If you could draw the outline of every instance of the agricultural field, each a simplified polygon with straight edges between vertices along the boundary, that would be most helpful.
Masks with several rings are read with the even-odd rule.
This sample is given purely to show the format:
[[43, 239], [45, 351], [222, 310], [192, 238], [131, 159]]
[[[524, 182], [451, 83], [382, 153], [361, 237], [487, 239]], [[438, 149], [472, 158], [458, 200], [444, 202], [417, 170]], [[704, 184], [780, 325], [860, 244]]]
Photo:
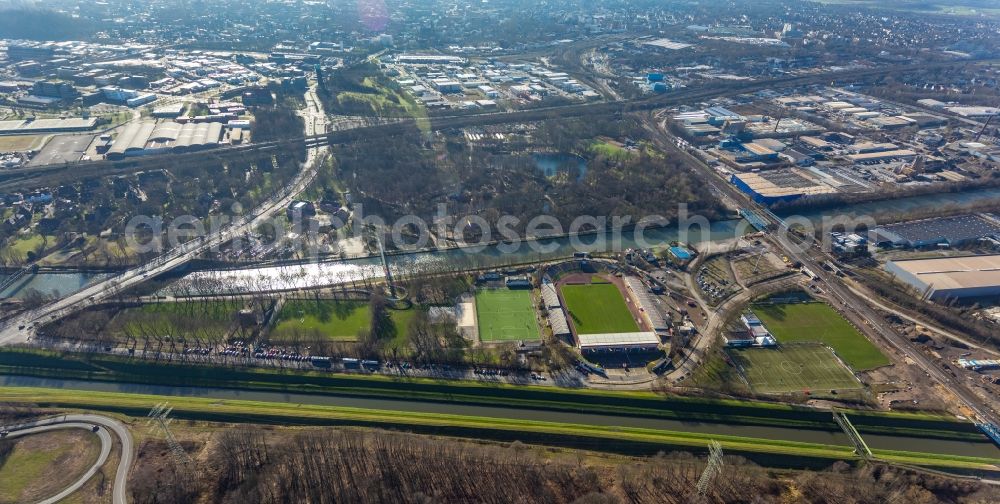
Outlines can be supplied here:
[[863, 371], [890, 364], [889, 360], [866, 338], [829, 305], [819, 302], [785, 304], [754, 304], [753, 311], [781, 344], [808, 342], [822, 343], [833, 349], [841, 359], [856, 371]]
[[476, 294], [476, 307], [480, 338], [484, 342], [492, 342], [540, 339], [540, 334], [531, 300], [530, 291], [524, 290], [494, 289], [490, 290], [479, 290]]
[[730, 349], [729, 354], [745, 375], [754, 391], [760, 393], [790, 393], [807, 391], [850, 390], [863, 389], [862, 385], [857, 379], [836, 357], [829, 348], [816, 344], [791, 344], [773, 348]]
[[561, 291], [570, 317], [578, 334], [592, 334], [638, 332], [640, 330], [627, 305], [623, 296], [616, 285], [609, 283], [569, 284], [561, 286]]

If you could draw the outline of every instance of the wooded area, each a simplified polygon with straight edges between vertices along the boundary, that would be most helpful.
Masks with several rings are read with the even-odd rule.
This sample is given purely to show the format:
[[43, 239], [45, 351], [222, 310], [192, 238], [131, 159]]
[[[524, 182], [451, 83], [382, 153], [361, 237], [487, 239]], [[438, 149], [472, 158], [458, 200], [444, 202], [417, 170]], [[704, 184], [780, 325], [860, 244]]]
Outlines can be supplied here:
[[704, 498], [696, 495], [696, 484], [704, 467], [704, 460], [685, 453], [662, 454], [648, 459], [618, 459], [580, 452], [551, 452], [517, 442], [501, 445], [386, 432], [351, 429], [312, 430], [289, 436], [269, 429], [235, 428], [219, 433], [200, 446], [185, 442], [185, 449], [197, 456], [198, 464], [178, 465], [170, 460], [162, 442], [148, 440], [140, 450], [139, 466], [133, 474], [130, 489], [138, 504], [205, 501], [225, 503], [282, 503], [286, 502], [335, 503], [391, 502], [398, 503], [577, 503], [581, 504], [642, 503], [762, 503], [796, 502], [848, 504], [898, 502], [913, 504], [991, 502], [1000, 497], [996, 490], [977, 483], [925, 475], [875, 464], [856, 469], [839, 462], [822, 471], [774, 472], [727, 455], [721, 474], [713, 480]]

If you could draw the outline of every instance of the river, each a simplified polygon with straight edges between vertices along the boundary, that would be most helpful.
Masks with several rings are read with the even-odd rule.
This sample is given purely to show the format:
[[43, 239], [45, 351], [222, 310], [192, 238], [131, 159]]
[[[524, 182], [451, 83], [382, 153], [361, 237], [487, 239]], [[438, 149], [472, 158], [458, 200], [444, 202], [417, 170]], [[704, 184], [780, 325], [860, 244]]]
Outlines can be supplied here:
[[[5, 298], [22, 299], [31, 289], [36, 290], [46, 296], [59, 297], [68, 295], [77, 292], [92, 282], [106, 277], [107, 273], [62, 272], [56, 273], [48, 272], [27, 275], [0, 292], [0, 299]], [[0, 274], [0, 283], [10, 276]]]
[[[447, 414], [593, 425], [644, 428], [706, 434], [741, 436], [754, 438], [849, 446], [851, 441], [841, 431], [824, 431], [795, 428], [751, 426], [614, 415], [544, 410], [513, 407], [500, 407], [394, 399], [370, 398], [214, 388], [168, 386], [2, 375], [0, 379], [0, 386], [37, 387], [102, 392], [115, 392], [169, 396], [196, 397], [224, 400], [241, 400], [348, 407], [380, 410]], [[864, 439], [871, 448], [957, 455], [1000, 458], [1000, 450], [983, 435], [983, 442], [974, 442], [947, 440], [931, 440], [908, 437], [865, 434]]]
[[[751, 231], [744, 220], [725, 220], [711, 223], [710, 232], [701, 234], [696, 226], [690, 236], [683, 237], [674, 229], [647, 230], [644, 235], [647, 243], [638, 245], [632, 233], [624, 233], [620, 243], [593, 243], [591, 239], [581, 238], [584, 247], [576, 247], [569, 237], [534, 242], [550, 247], [547, 251], [535, 251], [524, 242], [517, 250], [507, 250], [505, 245], [491, 245], [479, 250], [452, 249], [440, 251], [424, 251], [392, 256], [390, 260], [394, 272], [433, 271], [437, 268], [462, 266], [488, 268], [568, 257], [577, 251], [593, 252], [627, 248], [639, 245], [664, 246], [675, 240], [688, 241], [703, 248], [732, 239], [739, 234]], [[242, 292], [261, 287], [284, 289], [333, 284], [382, 277], [383, 273], [378, 258], [361, 258], [306, 264], [191, 273], [180, 280], [199, 292]], [[1000, 187], [955, 193], [935, 194], [857, 204], [814, 211], [800, 211], [795, 214], [817, 222], [827, 216], [842, 214], [853, 216], [905, 211], [933, 206], [969, 206], [991, 201], [1000, 201]], [[49, 294], [69, 295], [100, 276], [81, 273], [40, 273], [1, 292], [0, 297], [20, 297], [29, 287]], [[778, 212], [785, 218], [791, 214]]]
[[[648, 229], [638, 235], [633, 231], [623, 231], [619, 240], [611, 235], [555, 238], [522, 242], [515, 246], [503, 243], [474, 248], [457, 248], [397, 254], [389, 257], [390, 268], [395, 275], [417, 271], [426, 273], [444, 270], [500, 268], [515, 264], [535, 263], [570, 257], [576, 252], [602, 252], [640, 247], [662, 247], [679, 240], [693, 243], [706, 250], [713, 244], [723, 242], [753, 230], [746, 221], [736, 219], [712, 222], [704, 234], [699, 226], [693, 226], [690, 233], [682, 234], [675, 228]], [[181, 286], [190, 287], [191, 291], [202, 293], [241, 293], [265, 290], [279, 290], [337, 284], [385, 277], [378, 257], [366, 258], [231, 270], [200, 271], [189, 274], [178, 281], [178, 285], [170, 288], [175, 291]]]

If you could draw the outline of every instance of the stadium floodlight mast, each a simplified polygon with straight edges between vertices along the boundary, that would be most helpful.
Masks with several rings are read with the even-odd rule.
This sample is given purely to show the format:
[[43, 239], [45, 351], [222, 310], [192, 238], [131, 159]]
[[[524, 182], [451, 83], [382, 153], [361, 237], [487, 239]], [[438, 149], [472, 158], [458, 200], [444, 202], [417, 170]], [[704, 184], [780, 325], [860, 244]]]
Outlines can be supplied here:
[[161, 402], [152, 408], [147, 416], [151, 427], [159, 427], [166, 439], [170, 453], [176, 464], [180, 467], [187, 466], [191, 461], [190, 457], [183, 449], [170, 430], [169, 425], [172, 420], [169, 416], [173, 408], [169, 406], [167, 402]]
[[712, 440], [709, 444], [709, 455], [706, 467], [700, 477], [697, 484], [697, 492], [699, 496], [704, 496], [709, 486], [722, 471], [723, 459], [723, 452], [720, 444], [716, 441]]

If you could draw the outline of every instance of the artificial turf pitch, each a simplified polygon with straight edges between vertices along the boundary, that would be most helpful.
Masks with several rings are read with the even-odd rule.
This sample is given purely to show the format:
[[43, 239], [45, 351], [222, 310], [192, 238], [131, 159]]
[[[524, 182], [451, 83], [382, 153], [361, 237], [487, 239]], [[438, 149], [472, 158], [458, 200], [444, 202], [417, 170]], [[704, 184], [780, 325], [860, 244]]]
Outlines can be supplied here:
[[476, 308], [480, 339], [484, 342], [527, 340], [540, 340], [540, 334], [531, 300], [530, 291], [523, 290], [497, 289], [479, 290], [476, 294]]
[[831, 307], [821, 302], [778, 304], [771, 305], [765, 304], [754, 305], [753, 311], [760, 319], [780, 344], [806, 342], [815, 342], [824, 344], [832, 348], [842, 360], [856, 371], [867, 370], [890, 364], [889, 360], [866, 338]]
[[624, 298], [618, 287], [610, 283], [601, 284], [569, 284], [561, 286], [561, 292], [571, 319], [578, 334], [630, 333], [640, 331], [638, 326], [627, 306]]
[[861, 383], [855, 377], [836, 357], [829, 348], [818, 344], [793, 344], [770, 348], [733, 349], [728, 352], [746, 377], [754, 391], [760, 393], [788, 393], [808, 391], [847, 390], [855, 390], [863, 388]]

